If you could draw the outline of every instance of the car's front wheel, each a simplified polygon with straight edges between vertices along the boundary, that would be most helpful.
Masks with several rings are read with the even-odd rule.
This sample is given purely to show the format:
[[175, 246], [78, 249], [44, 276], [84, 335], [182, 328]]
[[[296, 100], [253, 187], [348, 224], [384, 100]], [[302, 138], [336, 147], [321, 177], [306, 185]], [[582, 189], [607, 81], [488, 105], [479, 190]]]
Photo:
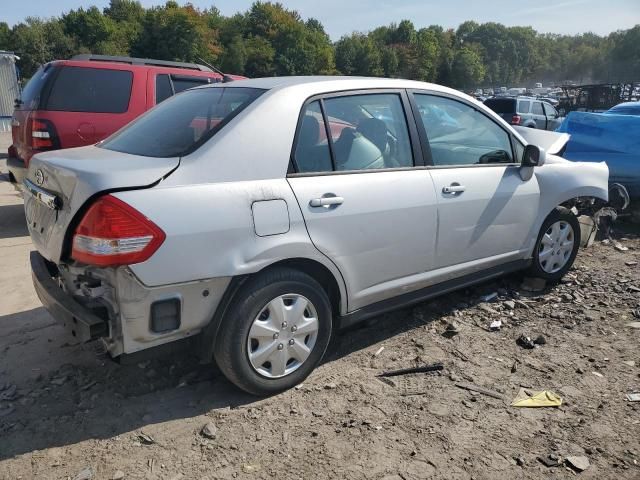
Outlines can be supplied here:
[[215, 345], [214, 354], [217, 364], [228, 379], [242, 389], [252, 394], [262, 396], [273, 394], [295, 386], [307, 377], [322, 359], [331, 338], [332, 326], [331, 305], [328, 297], [321, 285], [306, 273], [286, 268], [277, 268], [260, 274], [248, 281], [236, 296], [233, 306], [223, 320]]
[[540, 230], [534, 250], [531, 271], [532, 275], [546, 280], [555, 281], [563, 277], [573, 264], [577, 254], [580, 242], [580, 225], [575, 215], [569, 210], [563, 207], [556, 207], [552, 213], [546, 218]]

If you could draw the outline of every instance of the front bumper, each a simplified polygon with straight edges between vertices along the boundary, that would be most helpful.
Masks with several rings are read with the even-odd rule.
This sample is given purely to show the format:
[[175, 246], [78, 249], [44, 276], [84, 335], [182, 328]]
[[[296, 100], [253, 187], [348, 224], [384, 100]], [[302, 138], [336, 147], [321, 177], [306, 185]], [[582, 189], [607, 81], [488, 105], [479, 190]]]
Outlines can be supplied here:
[[13, 185], [17, 190], [22, 191], [22, 184], [27, 174], [27, 169], [23, 161], [19, 158], [11, 156], [7, 158], [7, 166], [9, 173], [10, 180]]
[[60, 288], [58, 284], [53, 278], [45, 260], [37, 251], [31, 251], [30, 256], [33, 283], [37, 294], [43, 305], [56, 320], [62, 324], [72, 336], [83, 342], [94, 340], [108, 335], [108, 325], [106, 321], [98, 317], [89, 309], [75, 300]]

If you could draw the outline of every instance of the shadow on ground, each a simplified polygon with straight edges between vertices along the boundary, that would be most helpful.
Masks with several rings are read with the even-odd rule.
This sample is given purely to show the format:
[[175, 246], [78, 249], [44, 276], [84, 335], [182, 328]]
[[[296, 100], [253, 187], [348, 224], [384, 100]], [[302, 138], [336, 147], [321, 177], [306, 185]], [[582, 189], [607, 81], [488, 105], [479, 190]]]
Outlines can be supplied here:
[[0, 206], [0, 239], [20, 237], [29, 235], [24, 214], [24, 207], [22, 203], [19, 204], [5, 205]]

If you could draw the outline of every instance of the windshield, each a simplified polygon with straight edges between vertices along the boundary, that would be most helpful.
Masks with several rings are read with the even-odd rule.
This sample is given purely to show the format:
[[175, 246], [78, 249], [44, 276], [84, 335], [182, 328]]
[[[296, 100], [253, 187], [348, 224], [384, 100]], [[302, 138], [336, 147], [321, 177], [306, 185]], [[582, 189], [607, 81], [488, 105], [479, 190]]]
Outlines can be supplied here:
[[501, 114], [515, 113], [515, 99], [487, 99], [484, 103], [487, 107], [491, 108], [495, 112]]
[[99, 146], [106, 149], [137, 155], [155, 157], [174, 157], [186, 155], [194, 151], [211, 137], [242, 110], [262, 94], [264, 90], [249, 88], [212, 87], [189, 90], [163, 102], [129, 125], [104, 141]]

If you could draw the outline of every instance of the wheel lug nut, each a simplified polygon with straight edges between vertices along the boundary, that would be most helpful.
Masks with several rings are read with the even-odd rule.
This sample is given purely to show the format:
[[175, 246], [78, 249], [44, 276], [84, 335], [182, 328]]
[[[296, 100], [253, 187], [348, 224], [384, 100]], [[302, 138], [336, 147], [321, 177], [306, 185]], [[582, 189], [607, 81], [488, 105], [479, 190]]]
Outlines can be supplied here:
[[294, 339], [290, 339], [288, 343], [290, 345], [294, 345]]
[[280, 343], [277, 348], [279, 350], [283, 350], [284, 347], [282, 343]]
[[277, 332], [273, 334], [273, 339], [278, 339], [279, 337], [279, 332], [278, 334]]
[[297, 326], [295, 325], [291, 327], [291, 331], [294, 332], [298, 331], [297, 330]]
[[285, 321], [286, 322], [282, 322], [282, 328], [286, 328], [287, 326], [287, 322]]

